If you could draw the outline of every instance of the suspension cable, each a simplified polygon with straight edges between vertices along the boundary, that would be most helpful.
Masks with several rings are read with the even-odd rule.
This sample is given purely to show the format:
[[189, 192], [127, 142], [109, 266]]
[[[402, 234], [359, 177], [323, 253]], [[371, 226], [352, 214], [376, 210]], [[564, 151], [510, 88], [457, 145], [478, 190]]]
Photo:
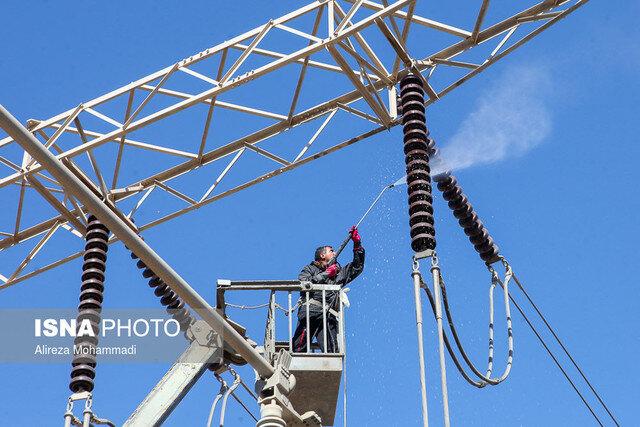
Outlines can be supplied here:
[[234, 375], [234, 380], [232, 384], [226, 391], [223, 396], [222, 401], [221, 407], [220, 422], [220, 427], [224, 426], [226, 411], [228, 400], [229, 395], [233, 393], [240, 384], [240, 380], [238, 374]]
[[[518, 303], [514, 299], [510, 293], [507, 295], [516, 308], [549, 355], [553, 361], [582, 401], [596, 421], [601, 426], [604, 426], [592, 408], [580, 392], [575, 384], [570, 378], [567, 373], [532, 323], [526, 315]], [[478, 388], [484, 387], [487, 383], [483, 381], [479, 382], [475, 381], [469, 377], [462, 367], [451, 346], [446, 334], [444, 334], [444, 342], [452, 359], [458, 370], [465, 380], [470, 384]], [[432, 293], [422, 280], [421, 285], [426, 292], [435, 316], [435, 303]], [[504, 289], [502, 281], [496, 282]], [[443, 291], [443, 303], [446, 297]], [[445, 302], [445, 311], [448, 305]], [[614, 419], [615, 425], [619, 425]], [[518, 283], [514, 275], [514, 280]]]
[[620, 426], [613, 414], [604, 402], [584, 373], [567, 349], [538, 307], [533, 301], [519, 280], [514, 273], [513, 278], [518, 287], [523, 293], [531, 305], [542, 320], [555, 339], [589, 387], [611, 418], [618, 427]]
[[251, 396], [253, 398], [257, 401], [257, 397], [253, 391], [249, 389], [242, 379], [239, 374], [227, 365], [227, 370], [231, 373], [234, 378], [233, 384], [229, 387], [225, 380], [218, 374], [214, 373], [216, 379], [221, 383], [221, 387], [212, 404], [207, 423], [207, 427], [211, 427], [213, 418], [218, 402], [222, 401], [222, 409], [220, 417], [220, 426], [223, 426], [225, 417], [227, 402], [229, 396], [233, 397], [252, 418], [257, 422], [259, 421], [247, 406], [235, 393], [236, 388], [241, 385]]
[[[504, 372], [497, 381], [502, 382], [508, 377], [513, 363], [513, 338], [512, 321], [509, 300], [508, 284], [513, 276], [513, 272], [511, 267], [504, 258], [500, 258], [505, 270], [505, 279], [503, 283], [503, 291], [507, 329], [508, 352], [507, 361]], [[489, 295], [490, 304], [489, 355], [488, 365], [486, 377], [490, 379], [493, 368], [493, 363], [494, 341], [493, 337], [494, 325], [494, 290], [497, 284], [500, 280], [498, 274], [489, 263], [488, 267], [492, 275], [492, 282], [490, 288], [490, 297]]]
[[[488, 383], [481, 381], [476, 381], [471, 378], [463, 368], [455, 352], [454, 352], [447, 335], [445, 330], [443, 336], [445, 345], [450, 356], [455, 365], [459, 372], [463, 377], [469, 384], [478, 388], [484, 388]], [[427, 295], [435, 318], [435, 302], [431, 290], [421, 281], [422, 285], [421, 286], [425, 291]]]
[[253, 399], [257, 401], [258, 399], [257, 395], [249, 388], [236, 371], [229, 366], [226, 368], [235, 376], [237, 375], [240, 379], [240, 383], [242, 386]]
[[[258, 398], [253, 391], [249, 389], [238, 373], [230, 367], [228, 369], [230, 373], [234, 376], [234, 383], [236, 382], [244, 388], [256, 402]], [[258, 420], [245, 404], [235, 393], [235, 389], [231, 391], [231, 395], [245, 410], [257, 423]]]
[[[430, 270], [433, 278], [434, 294], [431, 294], [422, 277], [419, 267], [418, 259], [414, 257], [412, 274], [414, 285], [414, 292], [416, 307], [416, 320], [418, 335], [418, 346], [422, 400], [423, 425], [428, 427], [428, 418], [425, 377], [424, 357], [422, 327], [422, 309], [419, 290], [422, 286], [427, 292], [437, 325], [441, 387], [444, 422], [445, 427], [449, 427], [450, 423], [449, 415], [448, 394], [444, 348], [446, 347], [450, 354], [452, 354], [451, 347], [447, 338], [442, 323], [441, 298], [440, 270], [436, 253], [433, 251], [431, 256], [431, 265]], [[461, 369], [460, 363], [456, 359], [454, 362], [459, 370], [466, 379], [470, 380]]]
[[207, 422], [207, 427], [211, 427], [214, 414], [218, 403], [224, 394], [228, 387], [226, 383], [222, 377], [217, 374], [214, 374], [216, 378], [221, 384], [220, 389], [217, 394], [212, 404]]
[[505, 279], [503, 288], [504, 292], [505, 311], [507, 324], [508, 346], [508, 354], [506, 366], [502, 375], [498, 378], [491, 378], [493, 363], [493, 352], [494, 348], [493, 333], [494, 324], [493, 319], [494, 310], [493, 295], [496, 284], [500, 282], [496, 272], [493, 268], [489, 267], [492, 277], [492, 282], [489, 293], [489, 309], [490, 313], [489, 332], [489, 350], [488, 365], [486, 374], [482, 374], [473, 363], [468, 356], [459, 338], [451, 313], [450, 307], [448, 301], [445, 282], [441, 278], [441, 286], [445, 311], [451, 332], [457, 347], [464, 360], [474, 374], [484, 382], [492, 385], [496, 385], [504, 381], [508, 376], [512, 367], [513, 357], [513, 337], [509, 301], [508, 284], [512, 276], [511, 267], [503, 260], [506, 270]]
[[[490, 314], [489, 337], [489, 361], [486, 375], [483, 375], [473, 364], [465, 351], [457, 333], [452, 317], [450, 308], [446, 292], [446, 286], [444, 281], [440, 275], [440, 285], [446, 314], [450, 329], [454, 338], [456, 345], [465, 361], [475, 375], [479, 377], [482, 381], [476, 381], [470, 378], [464, 369], [452, 348], [446, 333], [444, 335], [444, 342], [449, 354], [460, 373], [469, 384], [478, 388], [482, 388], [488, 384], [497, 385], [506, 379], [510, 372], [513, 358], [513, 338], [509, 305], [508, 292], [504, 292], [505, 302], [505, 310], [507, 319], [508, 351], [507, 365], [504, 372], [500, 378], [495, 379], [490, 377], [492, 369], [493, 353], [493, 290], [498, 282], [496, 270], [490, 269], [492, 272], [492, 284], [490, 288]], [[426, 284], [422, 281], [422, 286], [426, 292], [435, 315], [436, 306], [434, 300], [433, 295]], [[505, 281], [508, 290], [508, 283], [510, 279], [510, 267], [508, 267]]]
[[[567, 373], [539, 333], [538, 332], [535, 327], [526, 315], [518, 303], [514, 299], [510, 293], [509, 297], [511, 301], [520, 313], [528, 325], [554, 362], [569, 383], [600, 426], [605, 427], [592, 408], [578, 389]], [[498, 283], [502, 286], [501, 282]]]
[[248, 310], [255, 309], [263, 308], [268, 307], [270, 303], [266, 303], [255, 305], [242, 305], [225, 302], [225, 306], [234, 308], [243, 309], [250, 309]]
[[[271, 303], [266, 303], [255, 305], [242, 305], [225, 302], [225, 306], [228, 307], [246, 310], [250, 310], [263, 308], [268, 307]], [[273, 306], [277, 309], [282, 311], [287, 316], [297, 309], [301, 305], [301, 301], [300, 300], [289, 310], [277, 303]]]

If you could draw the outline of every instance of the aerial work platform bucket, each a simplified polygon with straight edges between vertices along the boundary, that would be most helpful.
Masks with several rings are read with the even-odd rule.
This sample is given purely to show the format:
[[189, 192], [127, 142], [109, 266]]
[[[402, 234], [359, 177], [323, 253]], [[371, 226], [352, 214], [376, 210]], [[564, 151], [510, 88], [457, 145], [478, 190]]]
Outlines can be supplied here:
[[[329, 353], [321, 349], [328, 349], [325, 338], [323, 343], [313, 342], [312, 336], [307, 338], [306, 353], [294, 352], [293, 340], [294, 318], [297, 319], [297, 307], [309, 304], [308, 293], [321, 291], [324, 302], [326, 293], [332, 291], [340, 291], [340, 285], [311, 284], [307, 282], [293, 281], [241, 281], [217, 280], [217, 307], [224, 315], [226, 306], [233, 306], [239, 308], [248, 307], [225, 303], [225, 292], [233, 290], [270, 290], [269, 302], [261, 306], [268, 308], [263, 349], [263, 355], [270, 363], [274, 363], [278, 353], [282, 350], [290, 351], [292, 359], [289, 371], [296, 377], [296, 386], [288, 397], [296, 411], [301, 414], [311, 410], [321, 417], [322, 425], [333, 425], [335, 416], [345, 355], [344, 350], [344, 311], [339, 309], [331, 312], [325, 310], [322, 320], [325, 331], [328, 317], [336, 315], [338, 333], [335, 344], [335, 352]], [[287, 341], [276, 341], [276, 320], [279, 311], [287, 319], [289, 336]], [[287, 294], [287, 303], [282, 305], [277, 302], [277, 295]], [[299, 303], [292, 304], [292, 292], [301, 292]], [[339, 294], [338, 308], [341, 305], [343, 295]], [[307, 331], [309, 325], [307, 316]]]
[[302, 413], [308, 411], [315, 411], [321, 418], [323, 425], [333, 425], [336, 409], [343, 366], [343, 354], [325, 354], [317, 353], [313, 354], [297, 353], [292, 353], [292, 362], [289, 370], [296, 377], [296, 386], [292, 393], [288, 396], [296, 410]]

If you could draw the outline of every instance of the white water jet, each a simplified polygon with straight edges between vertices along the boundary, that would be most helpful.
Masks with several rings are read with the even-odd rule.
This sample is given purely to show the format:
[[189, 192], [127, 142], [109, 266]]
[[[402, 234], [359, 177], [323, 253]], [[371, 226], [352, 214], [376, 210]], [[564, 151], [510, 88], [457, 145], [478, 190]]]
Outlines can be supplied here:
[[455, 133], [440, 151], [439, 155], [432, 160], [431, 168], [433, 175], [449, 170], [457, 171], [474, 166], [495, 163], [513, 157], [521, 156], [544, 141], [552, 130], [552, 117], [545, 103], [545, 97], [549, 92], [552, 75], [545, 69], [528, 66], [509, 67], [497, 83], [486, 90], [476, 104], [475, 108], [463, 122]]

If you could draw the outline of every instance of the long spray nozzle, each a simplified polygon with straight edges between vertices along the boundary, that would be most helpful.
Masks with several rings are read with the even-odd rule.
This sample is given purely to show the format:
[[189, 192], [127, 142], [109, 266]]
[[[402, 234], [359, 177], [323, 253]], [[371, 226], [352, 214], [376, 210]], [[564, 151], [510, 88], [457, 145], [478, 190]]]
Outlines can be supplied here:
[[407, 182], [407, 176], [405, 175], [387, 187], [385, 188], [392, 188], [398, 185], [406, 184]]
[[[371, 204], [357, 223], [356, 222], [355, 228], [357, 229], [365, 218], [380, 199], [386, 190], [393, 188], [399, 185], [406, 184], [406, 175], [394, 182], [384, 187]], [[330, 263], [331, 264], [336, 263], [337, 259], [340, 254], [344, 249], [348, 243], [352, 236], [352, 232], [350, 231], [345, 239], [341, 244]]]

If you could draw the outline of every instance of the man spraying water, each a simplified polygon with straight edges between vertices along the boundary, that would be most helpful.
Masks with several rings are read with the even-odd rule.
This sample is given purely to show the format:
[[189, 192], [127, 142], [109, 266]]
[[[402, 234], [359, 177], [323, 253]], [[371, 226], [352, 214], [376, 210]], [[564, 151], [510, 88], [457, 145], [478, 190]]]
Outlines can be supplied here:
[[[339, 291], [327, 291], [323, 302], [322, 291], [318, 290], [309, 293], [309, 304], [303, 303], [298, 311], [298, 323], [293, 338], [293, 352], [307, 352], [307, 338], [316, 338], [322, 352], [333, 353], [337, 352], [338, 315], [337, 311], [341, 309], [339, 302]], [[356, 278], [364, 270], [365, 253], [357, 227], [353, 226], [349, 231], [350, 238], [353, 242], [353, 260], [342, 269], [338, 262], [336, 254], [331, 246], [321, 246], [316, 249], [313, 262], [304, 267], [299, 275], [298, 280], [319, 284], [337, 284], [344, 286]], [[327, 348], [324, 348], [325, 334], [326, 338]], [[307, 329], [307, 310], [309, 317], [309, 321]], [[305, 301], [305, 297], [301, 291], [301, 298]], [[326, 320], [326, 326], [323, 321], [323, 316]]]
[[[338, 284], [342, 287], [356, 278], [364, 269], [365, 252], [361, 242], [358, 227], [387, 190], [406, 183], [406, 175], [393, 183], [384, 187], [371, 204], [357, 223], [349, 230], [349, 234], [336, 252], [332, 246], [321, 246], [316, 249], [313, 262], [303, 268], [298, 278], [299, 280], [316, 284]], [[336, 342], [338, 325], [337, 318], [338, 312], [341, 308], [339, 302], [339, 291], [328, 291], [325, 296], [324, 306], [322, 299], [322, 291], [309, 292], [309, 301], [307, 305], [305, 292], [301, 292], [302, 303], [298, 312], [298, 323], [293, 338], [293, 352], [307, 352], [307, 340], [316, 339], [322, 352], [333, 353], [337, 351]], [[349, 241], [353, 240], [353, 261], [342, 268], [336, 260]], [[327, 335], [327, 349], [324, 348], [324, 334]], [[307, 329], [307, 310], [309, 314], [309, 326]], [[326, 326], [323, 321], [323, 313], [326, 320]]]

